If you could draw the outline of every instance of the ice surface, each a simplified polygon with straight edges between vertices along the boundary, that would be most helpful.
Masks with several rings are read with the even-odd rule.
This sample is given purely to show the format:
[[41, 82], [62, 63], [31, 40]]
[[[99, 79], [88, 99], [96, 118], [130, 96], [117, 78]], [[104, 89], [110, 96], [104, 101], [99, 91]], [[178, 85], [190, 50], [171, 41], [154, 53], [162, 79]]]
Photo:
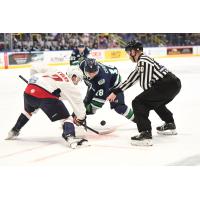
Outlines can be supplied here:
[[[29, 69], [13, 69], [0, 71], [0, 90], [1, 94], [0, 105], [0, 165], [32, 165], [42, 165], [91, 166], [136, 166], [141, 165], [145, 166], [186, 165], [200, 165], [200, 135], [199, 126], [200, 100], [200, 94], [199, 90], [200, 84], [200, 57], [189, 57], [185, 58], [176, 58], [156, 59], [177, 75], [182, 80], [182, 88], [179, 94], [168, 106], [173, 112], [177, 127], [178, 136], [160, 136], [156, 134], [155, 128], [163, 123], [152, 110], [150, 114], [150, 119], [152, 123], [154, 147], [135, 147], [130, 145], [130, 137], [137, 134], [137, 130], [136, 125], [130, 122], [110, 109], [108, 101], [94, 116], [88, 116], [88, 125], [95, 129], [102, 131], [107, 129], [110, 133], [106, 135], [98, 135], [89, 131], [85, 134], [92, 146], [87, 148], [82, 148], [74, 150], [67, 148], [64, 141], [61, 136], [62, 132], [59, 122], [51, 123], [44, 113], [40, 111], [35, 115], [31, 119], [21, 131], [21, 133], [17, 140], [9, 141], [3, 140], [7, 135], [8, 131], [12, 128], [23, 108], [23, 91], [26, 85], [17, 75], [21, 75], [29, 79]], [[110, 63], [109, 64], [118, 67], [124, 81], [134, 67], [130, 61]], [[132, 99], [142, 91], [138, 83], [125, 92], [125, 98], [126, 102], [130, 107]], [[86, 89], [83, 83], [80, 85], [84, 96]], [[105, 126], [100, 125], [101, 119], [107, 122]], [[84, 130], [79, 128], [78, 133], [83, 134]]]

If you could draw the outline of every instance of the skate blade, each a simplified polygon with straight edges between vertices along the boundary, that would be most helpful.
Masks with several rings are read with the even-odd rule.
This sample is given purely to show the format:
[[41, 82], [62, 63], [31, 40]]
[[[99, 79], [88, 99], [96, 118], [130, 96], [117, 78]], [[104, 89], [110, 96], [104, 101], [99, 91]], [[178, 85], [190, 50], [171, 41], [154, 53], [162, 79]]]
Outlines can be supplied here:
[[89, 141], [83, 141], [83, 143], [82, 141], [80, 145], [80, 142], [75, 142], [68, 144], [68, 147], [72, 149], [82, 148], [92, 146], [87, 142]]
[[6, 140], [16, 140], [17, 138], [17, 136], [6, 136], [8, 137], [4, 139]]
[[176, 129], [172, 130], [160, 131], [158, 131], [156, 132], [160, 135], [177, 135]]
[[73, 149], [76, 149], [78, 145], [77, 142], [75, 142], [70, 144], [69, 143], [69, 147]]
[[70, 148], [73, 149], [79, 149], [89, 147], [91, 147], [91, 145], [89, 144], [86, 145], [84, 144], [80, 145], [70, 145]]
[[142, 141], [136, 140], [131, 140], [131, 145], [136, 146], [153, 146], [153, 144], [152, 139], [146, 139], [144, 140], [140, 140]]
[[84, 147], [88, 147], [92, 145], [87, 141], [84, 141], [80, 144], [78, 144], [78, 147], [81, 147], [79, 148]]

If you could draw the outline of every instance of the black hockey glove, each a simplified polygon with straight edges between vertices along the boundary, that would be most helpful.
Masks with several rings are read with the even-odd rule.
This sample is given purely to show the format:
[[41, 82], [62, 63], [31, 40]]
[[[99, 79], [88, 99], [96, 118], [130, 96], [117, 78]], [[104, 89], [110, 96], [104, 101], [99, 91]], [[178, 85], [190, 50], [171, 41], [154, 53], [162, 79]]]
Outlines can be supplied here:
[[61, 90], [59, 89], [61, 88], [58, 88], [52, 92], [52, 94], [58, 97], [60, 97]]
[[76, 116], [74, 112], [70, 115], [74, 118]]

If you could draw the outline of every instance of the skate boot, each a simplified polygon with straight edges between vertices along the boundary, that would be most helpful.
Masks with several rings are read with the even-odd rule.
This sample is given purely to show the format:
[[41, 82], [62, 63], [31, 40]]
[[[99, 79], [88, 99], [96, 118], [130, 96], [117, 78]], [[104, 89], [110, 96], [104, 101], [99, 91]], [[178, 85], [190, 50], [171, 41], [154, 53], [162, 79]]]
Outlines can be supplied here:
[[72, 136], [70, 136], [65, 139], [67, 143], [67, 146], [73, 149], [76, 149], [78, 147], [89, 146], [88, 141], [88, 140], [84, 138], [80, 138]]
[[175, 124], [173, 123], [166, 123], [161, 126], [156, 128], [157, 129], [157, 133], [159, 134], [166, 135], [177, 135], [176, 128]]
[[141, 131], [139, 135], [131, 137], [131, 144], [137, 146], [151, 146], [153, 145], [152, 138], [152, 133], [149, 131]]
[[9, 140], [16, 139], [16, 137], [20, 134], [19, 130], [15, 129], [11, 129], [11, 131], [9, 131], [7, 138], [4, 140]]

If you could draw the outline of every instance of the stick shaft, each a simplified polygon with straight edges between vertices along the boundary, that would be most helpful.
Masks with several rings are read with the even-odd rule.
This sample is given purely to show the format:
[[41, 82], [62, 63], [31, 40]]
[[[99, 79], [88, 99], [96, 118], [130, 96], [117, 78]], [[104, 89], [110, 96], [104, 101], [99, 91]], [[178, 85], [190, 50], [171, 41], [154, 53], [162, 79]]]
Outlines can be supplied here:
[[86, 125], [81, 125], [83, 126], [87, 129], [97, 134], [99, 134], [99, 132], [98, 131], [93, 129], [90, 127]]
[[20, 78], [25, 82], [28, 84], [28, 82], [23, 76], [19, 75], [19, 79]]

